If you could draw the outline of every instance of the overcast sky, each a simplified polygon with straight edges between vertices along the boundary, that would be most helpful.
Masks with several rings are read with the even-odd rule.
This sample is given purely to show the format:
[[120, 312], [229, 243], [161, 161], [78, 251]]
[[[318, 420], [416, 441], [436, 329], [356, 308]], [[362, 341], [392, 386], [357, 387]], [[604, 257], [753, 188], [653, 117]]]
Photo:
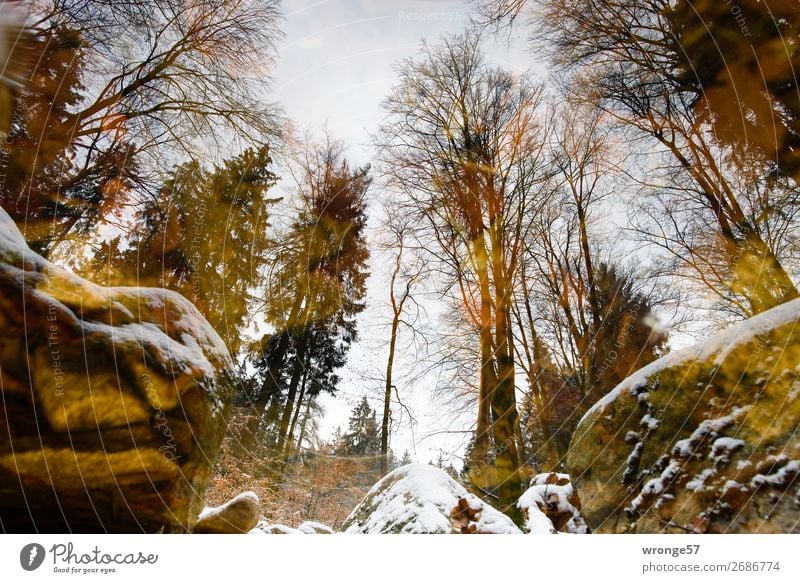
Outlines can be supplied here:
[[[300, 131], [318, 131], [326, 122], [332, 135], [350, 144], [350, 159], [359, 164], [371, 162], [369, 138], [381, 121], [381, 102], [395, 81], [393, 66], [399, 60], [416, 55], [423, 39], [434, 45], [443, 32], [462, 32], [469, 26], [470, 4], [464, 0], [284, 0], [285, 33], [274, 83], [276, 96]], [[366, 393], [374, 407], [381, 407], [381, 381], [368, 380], [385, 368], [386, 349], [381, 345], [388, 332], [381, 325], [385, 320], [386, 278], [378, 257], [374, 256], [368, 294], [368, 309], [359, 320], [361, 340], [351, 351], [349, 361], [341, 375], [340, 392], [336, 399], [324, 398], [323, 403], [326, 410], [323, 431], [329, 435], [337, 425], [346, 426], [349, 410]], [[435, 460], [440, 451], [458, 454], [464, 437], [439, 433], [448, 430], [449, 419], [441, 415], [442, 405], [429, 399], [437, 379], [431, 378], [412, 387], [402, 381], [416, 366], [409, 354], [400, 364], [398, 388], [419, 422], [413, 434], [405, 423], [393, 437], [392, 449], [399, 457], [406, 449], [419, 461]], [[524, 48], [524, 40], [489, 42], [485, 48], [487, 60], [519, 74], [531, 68], [533, 58]], [[395, 419], [403, 413], [395, 410]]]

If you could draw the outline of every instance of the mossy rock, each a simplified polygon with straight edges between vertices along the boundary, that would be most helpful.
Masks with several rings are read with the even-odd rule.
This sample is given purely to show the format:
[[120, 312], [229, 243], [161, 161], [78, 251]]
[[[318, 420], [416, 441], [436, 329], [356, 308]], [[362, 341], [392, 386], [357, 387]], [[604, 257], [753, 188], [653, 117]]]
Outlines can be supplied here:
[[226, 414], [232, 395], [232, 361], [220, 338], [189, 301], [175, 293], [160, 289], [100, 287], [54, 265], [31, 251], [7, 214], [0, 209], [0, 530], [8, 532], [190, 532], [201, 509], [210, 470], [224, 433]]
[[632, 375], [594, 406], [581, 420], [569, 447], [567, 465], [583, 505], [582, 514], [593, 532], [680, 533], [800, 533], [800, 330], [800, 300], [795, 300], [738, 324], [697, 345], [671, 353]]

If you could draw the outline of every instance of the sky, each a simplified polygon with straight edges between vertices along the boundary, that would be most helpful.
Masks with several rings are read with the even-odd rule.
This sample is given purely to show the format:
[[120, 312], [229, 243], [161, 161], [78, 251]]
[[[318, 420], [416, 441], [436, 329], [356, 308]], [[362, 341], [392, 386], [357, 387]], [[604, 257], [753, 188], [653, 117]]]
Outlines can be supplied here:
[[[465, 0], [283, 0], [285, 40], [280, 49], [280, 58], [273, 87], [287, 114], [302, 131], [307, 127], [318, 128], [327, 123], [333, 134], [350, 144], [353, 160], [360, 163], [369, 161], [369, 134], [381, 121], [380, 103], [395, 81], [394, 63], [417, 54], [423, 40], [436, 44], [440, 34], [461, 32], [469, 26], [472, 6]], [[486, 59], [518, 73], [530, 68], [532, 57], [524, 48], [524, 41], [518, 39], [512, 47], [504, 39], [486, 44]]]
[[[396, 80], [394, 63], [418, 54], [422, 40], [435, 45], [442, 33], [458, 33], [468, 28], [474, 7], [465, 0], [283, 0], [284, 36], [273, 84], [274, 96], [281, 104], [299, 132], [319, 132], [326, 124], [331, 134], [349, 145], [349, 158], [358, 165], [371, 161], [370, 137], [382, 120], [381, 103]], [[387, 333], [385, 322], [388, 277], [381, 256], [373, 255], [366, 310], [359, 318], [360, 341], [351, 349], [348, 363], [341, 372], [340, 390], [336, 398], [323, 397], [321, 402], [325, 409], [322, 433], [329, 436], [337, 426], [346, 427], [350, 410], [365, 393], [374, 407], [382, 408], [382, 384], [378, 378], [385, 367], [387, 350], [383, 343]], [[432, 398], [436, 377], [425, 378], [411, 386], [407, 379], [420, 365], [410, 352], [397, 365], [398, 390], [417, 421], [412, 429], [407, 416], [395, 403], [394, 419], [403, 421], [392, 436], [391, 448], [399, 458], [406, 449], [416, 461], [436, 460], [441, 452], [459, 468], [458, 459], [465, 435], [447, 433], [453, 420], [441, 414], [443, 405]], [[531, 69], [540, 74], [523, 38], [505, 36], [500, 40], [488, 39], [484, 48], [487, 61], [516, 73], [522, 73]], [[437, 326], [433, 315], [430, 324]]]

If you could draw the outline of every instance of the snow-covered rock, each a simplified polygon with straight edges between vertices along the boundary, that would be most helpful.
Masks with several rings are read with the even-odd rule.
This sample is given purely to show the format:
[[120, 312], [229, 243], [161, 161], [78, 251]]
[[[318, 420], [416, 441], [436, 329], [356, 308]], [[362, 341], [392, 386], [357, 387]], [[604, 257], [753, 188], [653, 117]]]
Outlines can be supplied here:
[[321, 523], [310, 521], [303, 522], [297, 528], [293, 528], [280, 524], [271, 524], [262, 519], [253, 529], [249, 531], [249, 534], [336, 534], [331, 528]]
[[364, 499], [353, 511], [342, 526], [345, 533], [403, 533], [426, 534], [449, 533], [510, 534], [521, 532], [509, 518], [467, 491], [444, 471], [426, 464], [409, 464], [392, 471], [373, 486]]
[[236, 534], [245, 533], [256, 527], [261, 514], [261, 510], [259, 498], [254, 492], [249, 491], [240, 494], [218, 507], [206, 507], [199, 515], [194, 532], [209, 534]]
[[518, 506], [522, 511], [526, 521], [526, 528], [530, 534], [555, 534], [559, 532], [578, 534], [586, 534], [588, 529], [580, 513], [580, 503], [567, 474], [557, 473], [545, 473], [536, 475], [532, 480], [529, 488], [519, 499]]
[[568, 453], [567, 468], [582, 502], [582, 513], [593, 532], [800, 532], [800, 367], [800, 300], [794, 300], [740, 323], [692, 347], [673, 352], [630, 376], [589, 410], [577, 428]]
[[334, 531], [328, 526], [318, 522], [310, 521], [306, 521], [299, 525], [298, 528], [299, 531], [305, 534], [334, 534]]
[[270, 524], [266, 521], [260, 520], [254, 528], [250, 530], [248, 534], [306, 534], [297, 529], [280, 524]]
[[190, 531], [202, 507], [204, 489], [225, 428], [225, 412], [232, 395], [232, 361], [221, 339], [190, 302], [178, 294], [160, 289], [100, 287], [56, 266], [30, 250], [10, 217], [0, 208], [0, 424], [0, 514], [6, 531]]

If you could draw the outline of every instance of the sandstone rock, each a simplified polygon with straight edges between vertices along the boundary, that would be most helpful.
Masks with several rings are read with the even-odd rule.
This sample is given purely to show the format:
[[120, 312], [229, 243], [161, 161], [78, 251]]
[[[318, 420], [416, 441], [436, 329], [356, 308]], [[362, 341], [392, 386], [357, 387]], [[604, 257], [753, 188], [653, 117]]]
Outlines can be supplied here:
[[207, 507], [199, 515], [194, 532], [199, 533], [222, 534], [237, 534], [246, 533], [256, 527], [261, 514], [260, 502], [258, 496], [252, 492], [245, 492], [237, 496], [218, 507]]
[[0, 438], [0, 528], [8, 532], [145, 532], [190, 530], [201, 508], [206, 481], [224, 431], [226, 411], [232, 392], [232, 362], [221, 340], [192, 305], [180, 295], [160, 289], [99, 287], [59, 268], [32, 252], [7, 214], [0, 209]]
[[800, 300], [795, 300], [749, 319], [697, 345], [670, 354], [633, 374], [593, 407], [580, 422], [569, 449], [567, 465], [583, 505], [582, 513], [592, 531], [600, 532], [800, 533], [800, 384]]
[[526, 528], [530, 534], [555, 534], [560, 532], [576, 534], [585, 534], [589, 531], [580, 512], [581, 506], [580, 501], [567, 474], [559, 473], [545, 473], [534, 476], [528, 489], [519, 499], [518, 506], [522, 511], [526, 521]]
[[468, 534], [509, 534], [521, 532], [508, 517], [471, 494], [442, 470], [425, 464], [410, 464], [392, 471], [374, 485], [364, 499], [353, 511], [342, 526], [345, 533], [405, 533], [428, 534], [459, 533]]

